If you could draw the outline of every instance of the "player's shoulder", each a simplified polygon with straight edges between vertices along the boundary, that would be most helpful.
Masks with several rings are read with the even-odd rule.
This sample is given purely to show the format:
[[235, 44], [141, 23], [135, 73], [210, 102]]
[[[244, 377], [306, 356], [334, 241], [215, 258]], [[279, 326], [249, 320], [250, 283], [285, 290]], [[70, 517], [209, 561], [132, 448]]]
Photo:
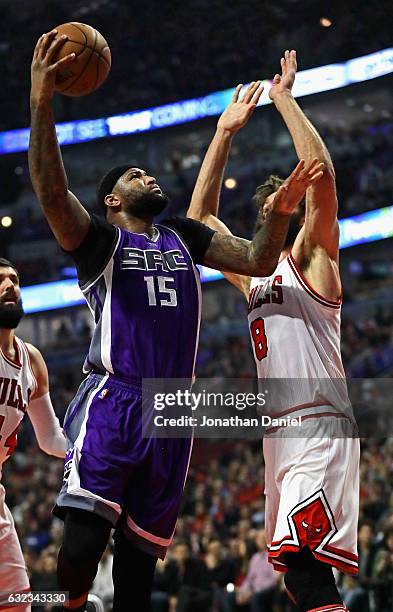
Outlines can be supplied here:
[[184, 219], [184, 218], [181, 217], [176, 215], [172, 215], [170, 216], [165, 218], [159, 221], [156, 225], [167, 227], [175, 230], [179, 227], [182, 227]]
[[32, 372], [36, 380], [37, 388], [38, 392], [43, 389], [47, 389], [48, 381], [48, 372], [46, 364], [43, 356], [37, 347], [30, 343], [22, 341], [25, 347], [29, 357]]
[[90, 213], [90, 221], [91, 223], [90, 228], [104, 231], [108, 231], [116, 233], [116, 226], [115, 226], [108, 222], [106, 218], [102, 215], [95, 213]]
[[32, 364], [40, 365], [45, 362], [41, 352], [39, 350], [36, 346], [28, 342], [26, 342], [18, 338], [20, 342], [22, 342], [30, 358]]
[[174, 215], [167, 217], [157, 224], [169, 227], [173, 229], [181, 231], [181, 230], [205, 227], [205, 225], [198, 221], [185, 217]]

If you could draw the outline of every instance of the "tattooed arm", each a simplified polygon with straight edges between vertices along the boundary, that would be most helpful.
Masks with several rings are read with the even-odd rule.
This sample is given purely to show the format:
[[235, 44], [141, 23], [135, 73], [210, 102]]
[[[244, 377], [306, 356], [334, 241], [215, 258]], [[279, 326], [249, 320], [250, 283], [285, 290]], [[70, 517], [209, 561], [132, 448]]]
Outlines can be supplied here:
[[302, 159], [290, 176], [277, 191], [270, 210], [267, 213], [263, 224], [251, 242], [231, 235], [226, 235], [216, 232], [205, 255], [204, 264], [213, 268], [244, 275], [266, 277], [273, 273], [277, 265], [288, 230], [290, 216], [303, 198], [308, 187], [318, 181], [323, 176], [323, 164], [314, 159], [305, 169], [305, 164]]
[[276, 267], [288, 229], [289, 221], [289, 215], [271, 212], [264, 225], [257, 233], [252, 242], [235, 236], [221, 234], [216, 232], [206, 253], [204, 262], [207, 266], [224, 271], [251, 276], [270, 276]]
[[67, 251], [73, 251], [81, 244], [88, 231], [90, 223], [90, 215], [68, 188], [68, 182], [57, 138], [51, 102], [54, 92], [56, 73], [59, 67], [75, 59], [73, 53], [55, 63], [54, 58], [59, 49], [67, 40], [66, 36], [55, 39], [57, 31], [52, 31], [39, 39], [35, 48], [31, 69], [31, 93], [30, 97], [31, 111], [31, 128], [28, 158], [31, 178], [35, 192], [51, 228], [59, 244]]

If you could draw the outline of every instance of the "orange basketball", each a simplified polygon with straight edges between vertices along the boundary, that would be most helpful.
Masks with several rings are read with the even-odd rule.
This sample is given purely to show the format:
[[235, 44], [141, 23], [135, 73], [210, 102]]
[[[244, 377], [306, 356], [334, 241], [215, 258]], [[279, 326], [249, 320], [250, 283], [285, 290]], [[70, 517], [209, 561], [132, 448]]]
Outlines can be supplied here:
[[56, 79], [56, 91], [68, 96], [81, 96], [89, 94], [98, 88], [108, 76], [111, 64], [111, 55], [109, 47], [104, 37], [94, 28], [86, 24], [75, 22], [69, 22], [56, 27], [57, 33], [56, 38], [62, 35], [67, 35], [68, 39], [60, 49], [59, 53], [54, 57], [56, 61], [72, 53], [76, 54], [75, 59], [59, 69]]

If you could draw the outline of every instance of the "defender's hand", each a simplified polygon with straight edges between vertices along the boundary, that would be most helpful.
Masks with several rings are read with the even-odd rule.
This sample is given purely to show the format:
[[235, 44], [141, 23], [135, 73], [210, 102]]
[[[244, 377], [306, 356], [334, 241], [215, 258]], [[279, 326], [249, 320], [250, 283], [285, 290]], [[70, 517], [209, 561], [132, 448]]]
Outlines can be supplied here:
[[50, 99], [53, 97], [55, 86], [56, 75], [58, 68], [70, 62], [76, 57], [74, 52], [57, 61], [54, 59], [59, 50], [64, 44], [68, 38], [65, 34], [56, 39], [57, 31], [54, 30], [43, 35], [39, 38], [35, 48], [31, 68], [31, 100]]
[[277, 213], [285, 215], [289, 215], [293, 213], [304, 197], [307, 189], [322, 177], [324, 170], [324, 164], [319, 162], [316, 157], [305, 168], [305, 160], [300, 160], [295, 169], [278, 190], [272, 204], [272, 210]]
[[296, 51], [294, 50], [290, 51], [286, 50], [283, 57], [281, 59], [281, 67], [282, 73], [280, 77], [279, 73], [275, 75], [273, 81], [269, 94], [270, 99], [274, 101], [275, 96], [287, 92], [291, 92], [295, 79], [297, 68]]
[[243, 85], [239, 84], [236, 88], [231, 102], [230, 104], [223, 113], [218, 121], [217, 128], [231, 132], [233, 134], [239, 130], [247, 123], [255, 108], [262, 94], [264, 88], [261, 84], [261, 81], [251, 82], [241, 100], [239, 100], [239, 95]]

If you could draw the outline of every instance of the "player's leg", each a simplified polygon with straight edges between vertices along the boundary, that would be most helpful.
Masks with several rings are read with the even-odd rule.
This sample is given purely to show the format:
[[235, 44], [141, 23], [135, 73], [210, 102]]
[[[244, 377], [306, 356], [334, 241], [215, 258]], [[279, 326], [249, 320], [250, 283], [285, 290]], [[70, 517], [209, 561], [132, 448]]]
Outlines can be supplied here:
[[80, 612], [84, 611], [89, 590], [96, 575], [99, 562], [107, 545], [112, 527], [111, 522], [91, 512], [75, 508], [68, 508], [65, 514], [63, 542], [59, 552], [58, 561], [58, 580], [60, 590], [69, 591], [69, 602], [65, 608]]
[[30, 612], [31, 606], [14, 606], [11, 604], [8, 608], [9, 596], [30, 592], [30, 586], [23, 555], [17, 535], [11, 513], [4, 500], [5, 496], [4, 488], [0, 483], [0, 608], [5, 609], [9, 612], [19, 611], [26, 612]]
[[129, 409], [128, 395], [107, 377], [92, 375], [83, 382], [68, 410], [65, 420], [65, 427], [70, 447], [65, 463], [63, 484], [54, 513], [65, 521], [63, 544], [59, 554], [58, 565], [58, 575], [61, 588], [70, 592], [70, 608], [78, 611], [83, 610], [88, 591], [96, 574], [99, 561], [106, 547], [111, 530], [116, 524], [121, 513], [125, 483], [130, 469], [128, 458], [130, 446], [122, 440], [124, 415]]
[[151, 610], [151, 597], [155, 567], [157, 561], [157, 557], [147, 553], [136, 547], [134, 543], [126, 537], [121, 529], [118, 529], [115, 534], [114, 541], [115, 541], [112, 573], [114, 585], [114, 593], [113, 612], [122, 612], [126, 610], [141, 610], [148, 612]]
[[[126, 538], [119, 532], [115, 539], [114, 566], [114, 579], [115, 601], [114, 612], [128, 611], [130, 601], [134, 604], [134, 597], [138, 597], [141, 604], [134, 609], [150, 611], [151, 607], [151, 594], [153, 583], [153, 574], [157, 558], [164, 559], [167, 549], [171, 542], [177, 519], [189, 463], [192, 445], [191, 439], [171, 439], [143, 438], [141, 434], [139, 446], [143, 459], [130, 481], [126, 497], [126, 511], [122, 528]], [[124, 560], [130, 557], [133, 561], [131, 565]], [[135, 424], [135, 428], [140, 427], [140, 422]], [[126, 605], [128, 596], [128, 608]]]
[[323, 608], [330, 612], [344, 612], [346, 608], [336, 586], [332, 568], [325, 563], [317, 560], [313, 555], [307, 546], [297, 553], [285, 553], [285, 562], [288, 570], [284, 578], [285, 585], [292, 598], [301, 612], [309, 612]]
[[319, 424], [310, 420], [303, 433], [309, 433], [308, 438], [282, 438], [277, 448], [284, 475], [281, 482], [280, 502], [273, 540], [269, 549], [269, 558], [279, 570], [281, 565], [287, 568], [285, 583], [290, 595], [296, 602], [299, 609], [305, 612], [323, 607], [332, 612], [346, 610], [337, 590], [331, 566], [352, 574], [357, 574], [357, 562], [356, 547], [358, 504], [358, 474], [359, 444], [357, 439], [349, 438], [352, 429], [348, 427], [348, 437], [334, 438], [336, 420], [331, 422], [324, 421], [328, 436], [320, 437]]

